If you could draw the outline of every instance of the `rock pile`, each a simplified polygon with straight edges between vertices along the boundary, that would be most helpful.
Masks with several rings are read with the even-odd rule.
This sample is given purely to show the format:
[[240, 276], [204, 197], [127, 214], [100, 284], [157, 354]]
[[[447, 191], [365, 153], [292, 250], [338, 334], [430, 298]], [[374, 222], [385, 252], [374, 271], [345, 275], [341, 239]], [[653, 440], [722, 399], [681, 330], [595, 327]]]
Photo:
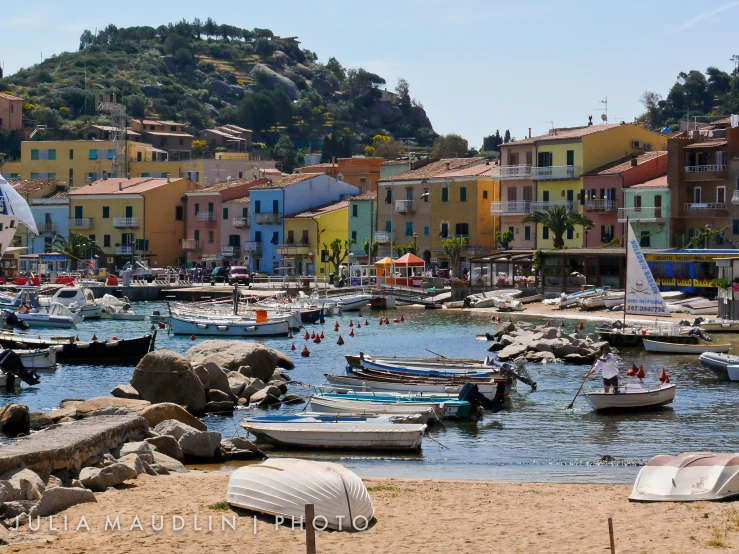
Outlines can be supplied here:
[[601, 347], [606, 341], [598, 342], [589, 337], [577, 332], [567, 334], [562, 327], [551, 327], [539, 326], [526, 322], [505, 322], [498, 326], [498, 331], [491, 337], [495, 340], [488, 350], [497, 353], [497, 359], [501, 361], [507, 361], [523, 356], [530, 362], [540, 362], [560, 360], [565, 363], [576, 364], [594, 364]]

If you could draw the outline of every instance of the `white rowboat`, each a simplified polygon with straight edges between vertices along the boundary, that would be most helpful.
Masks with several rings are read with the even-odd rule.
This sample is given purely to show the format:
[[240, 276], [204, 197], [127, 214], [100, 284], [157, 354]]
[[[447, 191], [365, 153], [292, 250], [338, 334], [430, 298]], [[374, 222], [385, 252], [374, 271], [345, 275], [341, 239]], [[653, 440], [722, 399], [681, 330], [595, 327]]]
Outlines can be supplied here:
[[[447, 394], [456, 398], [464, 385], [462, 384], [427, 383], [401, 382], [387, 382], [371, 380], [364, 380], [359, 377], [339, 375], [331, 375], [325, 374], [326, 380], [332, 385], [358, 392], [394, 392], [410, 394]], [[490, 400], [496, 395], [497, 384], [476, 383], [480, 393]]]
[[191, 317], [173, 314], [171, 318], [171, 331], [176, 335], [217, 336], [239, 336], [243, 337], [262, 336], [286, 336], [290, 330], [287, 320], [268, 321], [259, 323], [254, 320], [234, 319], [221, 319], [202, 317]]
[[411, 404], [397, 403], [376, 403], [320, 397], [315, 396], [310, 398], [310, 403], [312, 411], [323, 414], [328, 413], [361, 414], [400, 415], [410, 415], [419, 414], [428, 415], [429, 419], [441, 419], [443, 416], [443, 403], [436, 403], [442, 407], [436, 408], [429, 406], [419, 406]]
[[731, 348], [731, 344], [714, 344], [710, 343], [688, 344], [670, 343], [650, 340], [645, 338], [643, 343], [647, 352], [653, 352], [675, 354], [700, 354], [704, 352], [723, 353], [728, 353]]
[[585, 392], [585, 396], [596, 411], [633, 411], [657, 408], [672, 403], [674, 399], [676, 385], [668, 384], [652, 389], [645, 388], [639, 384], [630, 384], [621, 387], [618, 395], [612, 392], [606, 393], [602, 390], [597, 390]]

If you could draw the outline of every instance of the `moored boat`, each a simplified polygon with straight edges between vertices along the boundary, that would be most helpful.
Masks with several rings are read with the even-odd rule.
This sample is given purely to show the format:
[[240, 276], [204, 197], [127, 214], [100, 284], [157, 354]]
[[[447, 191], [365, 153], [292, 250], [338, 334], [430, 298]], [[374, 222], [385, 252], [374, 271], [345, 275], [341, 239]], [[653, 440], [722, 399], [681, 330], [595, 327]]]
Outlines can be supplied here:
[[287, 336], [290, 330], [287, 320], [270, 320], [262, 321], [234, 318], [182, 315], [173, 313], [171, 317], [171, 330], [176, 335], [217, 336], [239, 336], [243, 337], [264, 336]]
[[602, 390], [592, 390], [584, 393], [586, 398], [597, 412], [623, 412], [655, 409], [664, 406], [673, 402], [675, 395], [676, 385], [667, 383], [655, 388], [646, 388], [638, 383], [629, 383], [620, 387], [618, 394], [611, 392], [607, 393]]
[[[728, 368], [733, 365], [735, 366], [739, 365], [739, 356], [719, 353], [707, 352], [701, 354], [699, 357], [700, 364], [709, 369], [721, 379], [731, 379], [729, 375]], [[739, 380], [739, 375], [736, 375], [736, 378], [731, 380]]]
[[731, 348], [731, 344], [716, 344], [703, 342], [696, 344], [680, 344], [668, 342], [663, 342], [644, 338], [643, 343], [647, 352], [665, 353], [672, 354], [700, 354], [704, 352], [723, 353], [728, 353]]
[[[472, 407], [469, 402], [451, 398], [426, 398], [408, 395], [368, 394], [353, 393], [349, 394], [340, 394], [320, 393], [310, 397], [310, 402], [313, 407], [314, 411], [323, 412], [326, 406], [343, 408], [339, 411], [354, 413], [370, 412], [374, 410], [381, 410], [375, 413], [418, 413], [417, 409], [431, 408], [436, 419], [442, 419], [446, 417], [464, 419], [468, 418], [472, 413]], [[396, 412], [392, 410], [402, 407], [406, 408], [406, 410]]]
[[698, 336], [685, 333], [677, 326], [669, 327], [645, 328], [628, 327], [625, 329], [595, 329], [600, 340], [604, 340], [617, 347], [637, 347], [642, 345], [645, 338], [652, 340], [677, 344], [700, 344], [700, 339]]
[[[352, 390], [356, 392], [381, 392], [391, 392], [411, 394], [444, 394], [457, 396], [461, 391], [465, 383], [448, 384], [443, 382], [423, 381], [412, 382], [399, 380], [388, 380], [373, 378], [367, 375], [356, 374], [352, 375], [333, 375], [325, 374], [328, 383], [338, 387]], [[502, 395], [510, 392], [511, 385], [504, 380], [499, 383], [490, 379], [483, 383], [477, 383], [479, 392], [487, 398], [492, 399], [499, 393], [499, 387], [502, 387]]]
[[703, 331], [714, 333], [739, 333], [739, 321], [731, 320], [704, 320], [698, 325]]

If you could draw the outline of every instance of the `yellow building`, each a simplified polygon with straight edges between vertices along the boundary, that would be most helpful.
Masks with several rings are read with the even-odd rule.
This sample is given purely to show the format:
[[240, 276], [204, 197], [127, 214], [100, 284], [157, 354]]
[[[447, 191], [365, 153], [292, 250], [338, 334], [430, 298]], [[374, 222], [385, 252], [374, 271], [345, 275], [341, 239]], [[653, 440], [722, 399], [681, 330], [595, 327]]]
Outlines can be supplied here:
[[88, 236], [99, 244], [106, 257], [101, 267], [121, 266], [135, 257], [148, 259], [151, 266], [162, 267], [177, 265], [183, 254], [181, 240], [185, 235], [183, 195], [194, 187], [190, 179], [142, 178], [127, 179], [109, 178], [93, 182], [90, 186], [73, 189], [69, 191], [69, 232]]
[[[647, 151], [666, 150], [667, 136], [643, 128], [642, 124], [607, 124], [565, 129], [554, 129], [546, 135], [524, 139], [511, 144], [517, 146], [534, 145], [536, 149], [533, 161], [535, 165], [526, 169], [530, 179], [536, 183], [536, 201], [530, 203], [530, 212], [542, 211], [553, 205], [565, 205], [570, 211], [582, 213], [582, 200], [583, 182], [582, 175], [617, 159]], [[564, 236], [565, 247], [583, 247], [583, 229], [575, 227]], [[537, 225], [537, 248], [553, 248], [553, 238], [546, 227]]]
[[[431, 210], [430, 227], [424, 227], [423, 233], [431, 237], [431, 266], [448, 267], [448, 257], [444, 252], [443, 242], [451, 237], [464, 238], [467, 242], [467, 248], [460, 257], [460, 262], [465, 262], [470, 256], [486, 254], [495, 248], [495, 232], [497, 228], [497, 218], [490, 218], [490, 204], [499, 197], [500, 182], [491, 178], [491, 166], [484, 163], [437, 175], [430, 180], [430, 198]], [[427, 259], [426, 252], [418, 253]]]
[[[349, 201], [337, 201], [301, 212], [284, 218], [284, 225], [283, 234], [285, 242], [277, 247], [277, 252], [282, 258], [282, 267], [294, 268], [293, 275], [314, 274], [315, 269], [311, 264], [315, 264], [318, 276], [327, 276], [334, 271], [333, 265], [328, 261], [329, 251], [324, 245], [328, 246], [337, 238], [342, 241], [348, 241], [348, 217]], [[343, 262], [348, 263], [348, 259]]]

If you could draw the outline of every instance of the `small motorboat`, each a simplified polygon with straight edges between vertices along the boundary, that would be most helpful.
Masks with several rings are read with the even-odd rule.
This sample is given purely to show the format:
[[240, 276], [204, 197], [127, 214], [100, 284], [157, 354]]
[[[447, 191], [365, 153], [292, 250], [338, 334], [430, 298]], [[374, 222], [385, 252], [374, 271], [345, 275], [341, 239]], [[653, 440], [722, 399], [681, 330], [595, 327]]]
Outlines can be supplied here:
[[21, 311], [17, 312], [16, 316], [31, 327], [58, 328], [72, 328], [82, 321], [83, 317], [80, 312], [74, 313], [68, 308], [61, 304], [55, 302], [51, 302], [49, 308], [39, 307], [31, 308], [28, 312]]
[[522, 302], [510, 295], [501, 295], [493, 300], [493, 304], [496, 309], [501, 312], [523, 311]]
[[244, 337], [263, 336], [287, 336], [290, 330], [287, 319], [261, 321], [244, 319], [239, 317], [214, 317], [191, 315], [172, 314], [171, 321], [171, 329], [174, 335], [219, 336], [237, 336]]
[[15, 353], [19, 355], [22, 363], [28, 369], [51, 369], [57, 366], [57, 352], [62, 347], [54, 346], [45, 349], [25, 350], [14, 350]]
[[703, 320], [698, 326], [704, 331], [714, 333], [739, 333], [739, 321], [731, 320]]
[[624, 304], [624, 291], [605, 290], [605, 291], [594, 295], [579, 299], [577, 303], [580, 305], [580, 309], [583, 310], [602, 309], [600, 308], [610, 309]]
[[699, 358], [700, 364], [709, 369], [716, 374], [719, 378], [724, 379], [739, 380], [739, 371], [733, 370], [732, 373], [735, 373], [735, 378], [731, 379], [728, 369], [731, 366], [735, 366], [739, 367], [739, 356], [720, 353], [707, 352], [700, 354]]
[[662, 342], [655, 340], [644, 338], [643, 343], [647, 352], [673, 354], [700, 354], [704, 352], [721, 353], [728, 353], [731, 348], [731, 344], [720, 344], [706, 343], [702, 342], [697, 344], [681, 344], [666, 342]]
[[611, 288], [607, 286], [595, 288], [595, 286], [583, 284], [579, 292], [568, 294], [562, 293], [561, 296], [555, 299], [542, 301], [545, 304], [558, 305], [560, 309], [562, 309], [579, 304], [582, 299], [596, 296]]
[[146, 317], [142, 314], [136, 314], [132, 308], [129, 301], [125, 296], [122, 300], [109, 294], [105, 294], [102, 298], [96, 301], [100, 309], [100, 318], [105, 319], [136, 321], [144, 321]]
[[366, 418], [362, 421], [357, 418], [353, 421], [332, 421], [330, 417], [326, 418], [283, 416], [268, 416], [248, 419], [240, 425], [259, 439], [279, 445], [299, 448], [353, 450], [385, 450], [408, 451], [419, 450], [426, 427], [424, 424], [395, 424], [387, 418]]
[[88, 288], [82, 288], [75, 286], [65, 286], [57, 290], [53, 296], [46, 303], [44, 297], [39, 298], [40, 304], [49, 306], [55, 302], [61, 304], [74, 313], [79, 313], [85, 319], [96, 319], [101, 317], [101, 308], [96, 302], [93, 292]]
[[518, 289], [501, 289], [471, 295], [467, 296], [463, 302], [463, 307], [478, 308], [487, 308], [496, 306], [496, 301], [503, 296], [507, 296], [512, 299], [521, 295], [522, 291]]
[[675, 384], [664, 384], [654, 388], [648, 388], [639, 383], [629, 383], [620, 387], [618, 395], [613, 392], [605, 393], [603, 389], [592, 390], [584, 393], [586, 398], [597, 412], [622, 412], [654, 409], [664, 406], [673, 402], [676, 388]]
[[258, 464], [238, 468], [230, 477], [227, 492], [227, 501], [230, 505], [264, 514], [283, 517], [288, 524], [296, 523], [305, 517], [305, 504], [312, 504], [319, 522], [326, 521], [328, 528], [336, 530], [365, 530], [375, 514], [369, 494], [362, 480], [354, 473], [338, 464], [286, 458], [272, 458]]
[[[356, 392], [370, 393], [375, 392], [386, 393], [384, 392], [426, 395], [440, 395], [444, 394], [457, 396], [461, 391], [464, 383], [449, 383], [429, 381], [407, 381], [386, 379], [375, 379], [366, 374], [336, 375], [325, 374], [327, 382], [339, 389], [346, 389]], [[489, 378], [486, 383], [476, 382], [480, 393], [491, 400], [497, 395], [499, 384], [502, 384], [504, 391], [510, 391], [510, 386], [501, 378], [501, 383]]]
[[639, 472], [628, 500], [649, 502], [664, 501], [670, 502], [681, 501], [704, 501], [725, 500], [739, 495], [739, 454], [734, 453], [690, 452], [676, 456], [668, 455], [659, 455], [652, 458]]

